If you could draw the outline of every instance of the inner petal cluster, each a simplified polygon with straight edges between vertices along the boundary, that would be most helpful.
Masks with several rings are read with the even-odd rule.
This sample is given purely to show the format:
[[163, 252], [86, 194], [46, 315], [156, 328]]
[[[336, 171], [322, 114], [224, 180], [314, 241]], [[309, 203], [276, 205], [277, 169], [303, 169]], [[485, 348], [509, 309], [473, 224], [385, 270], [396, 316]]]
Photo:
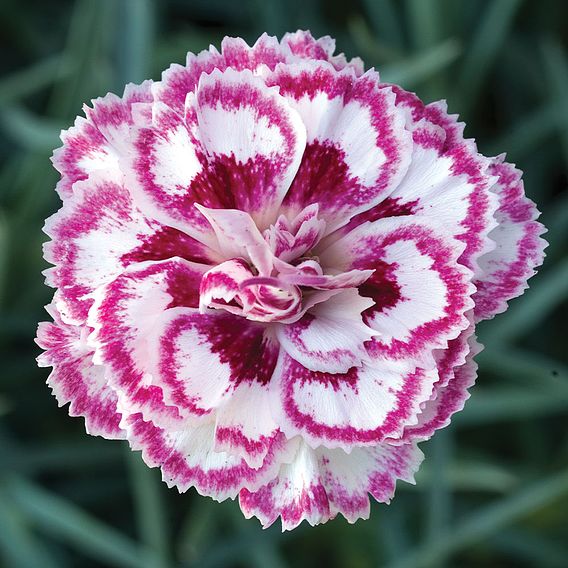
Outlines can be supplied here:
[[256, 322], [290, 324], [298, 321], [311, 308], [330, 299], [342, 290], [360, 285], [371, 275], [372, 270], [353, 270], [346, 272], [327, 273], [314, 252], [325, 231], [326, 222], [318, 218], [318, 205], [307, 207], [291, 221], [283, 215], [279, 216], [277, 222], [261, 233], [251, 216], [241, 212], [226, 210], [222, 213], [201, 208], [216, 230], [220, 250], [229, 255], [241, 253], [238, 257], [231, 258], [214, 267], [204, 274], [200, 287], [200, 311], [205, 314], [208, 308], [220, 309]]

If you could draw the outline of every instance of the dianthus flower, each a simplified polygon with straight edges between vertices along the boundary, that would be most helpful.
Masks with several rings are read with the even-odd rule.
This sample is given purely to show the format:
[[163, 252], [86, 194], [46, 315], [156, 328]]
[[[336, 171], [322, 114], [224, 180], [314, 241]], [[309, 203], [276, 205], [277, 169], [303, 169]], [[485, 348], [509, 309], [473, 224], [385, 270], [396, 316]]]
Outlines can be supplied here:
[[484, 158], [442, 101], [425, 105], [412, 93], [381, 81], [377, 72], [334, 52], [334, 41], [298, 31], [279, 40], [264, 34], [251, 48], [239, 38], [224, 38], [221, 53], [213, 47], [164, 72], [160, 81], [127, 86], [122, 97], [110, 94], [96, 100], [62, 137], [63, 146], [54, 152], [53, 163], [62, 176], [56, 187], [64, 206], [46, 222], [47, 284], [57, 289], [49, 310], [54, 322], [40, 324], [37, 342], [44, 350], [38, 364], [53, 367], [48, 382], [60, 404], [70, 403], [69, 414], [83, 417], [89, 434], [128, 440], [150, 467], [161, 467], [164, 482], [184, 492], [190, 487], [219, 501], [238, 496], [245, 517], [257, 516], [266, 527], [280, 517], [286, 530], [306, 519], [312, 526], [341, 514], [350, 522], [369, 516], [369, 494], [379, 502], [390, 502], [398, 478], [411, 483], [423, 456], [416, 444], [429, 438], [462, 408], [476, 377], [474, 324], [506, 310], [508, 300], [521, 294], [543, 257], [542, 225], [537, 222], [538, 211], [525, 196], [520, 171], [500, 157]]

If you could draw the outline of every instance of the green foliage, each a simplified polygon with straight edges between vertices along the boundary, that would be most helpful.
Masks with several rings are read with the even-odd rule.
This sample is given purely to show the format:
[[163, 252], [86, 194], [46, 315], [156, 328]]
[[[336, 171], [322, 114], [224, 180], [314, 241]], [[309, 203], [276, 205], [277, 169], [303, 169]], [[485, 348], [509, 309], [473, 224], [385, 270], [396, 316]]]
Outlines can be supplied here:
[[[183, 567], [309, 567], [317, 563], [333, 567], [400, 567], [483, 566], [560, 567], [568, 564], [568, 364], [566, 349], [568, 278], [568, 99], [567, 4], [559, 0], [361, 0], [355, 3], [344, 0], [191, 0], [27, 0], [4, 0], [0, 5], [0, 300], [1, 381], [0, 388], [0, 565], [17, 568], [125, 566], [154, 568]], [[466, 134], [476, 138], [481, 151], [494, 154], [504, 152], [524, 170], [527, 194], [540, 204], [550, 243], [547, 261], [524, 298], [512, 302], [511, 310], [481, 328], [480, 378], [465, 409], [448, 428], [422, 447], [428, 457], [415, 487], [401, 484], [391, 506], [373, 506], [371, 520], [351, 526], [341, 519], [314, 529], [304, 526], [282, 535], [277, 525], [263, 532], [255, 520], [244, 521], [235, 502], [217, 504], [192, 492], [181, 496], [160, 482], [158, 471], [146, 468], [123, 444], [88, 437], [80, 419], [70, 419], [45, 387], [46, 370], [35, 367], [34, 331], [51, 296], [39, 272], [47, 267], [41, 257], [42, 221], [59, 207], [54, 188], [57, 178], [48, 159], [62, 128], [71, 124], [84, 102], [130, 82], [155, 77], [171, 62], [182, 62], [186, 51], [203, 49], [226, 34], [253, 39], [264, 31], [280, 34], [299, 27], [337, 37], [339, 50], [377, 67], [386, 80], [399, 82], [427, 99], [447, 98], [451, 112], [461, 113], [468, 124]]]

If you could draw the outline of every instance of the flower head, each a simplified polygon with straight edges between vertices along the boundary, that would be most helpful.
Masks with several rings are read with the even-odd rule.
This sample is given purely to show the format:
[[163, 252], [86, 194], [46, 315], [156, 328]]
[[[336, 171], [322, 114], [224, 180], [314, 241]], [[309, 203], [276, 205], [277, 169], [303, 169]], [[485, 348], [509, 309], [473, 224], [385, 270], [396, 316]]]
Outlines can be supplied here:
[[342, 513], [350, 522], [369, 516], [369, 494], [382, 503], [391, 500], [397, 478], [411, 482], [422, 458], [417, 443], [428, 438], [462, 408], [476, 376], [474, 324], [505, 310], [508, 300], [520, 294], [544, 255], [535, 206], [525, 197], [520, 172], [502, 158], [484, 158], [442, 101], [427, 105], [399, 87], [382, 83], [374, 70], [365, 72], [361, 62], [334, 55], [334, 40], [298, 32], [277, 40], [264, 34], [251, 48], [241, 39], [224, 38], [221, 53], [213, 48], [165, 71], [160, 81], [127, 86], [122, 97], [110, 94], [95, 101], [64, 135], [52, 161], [62, 176], [57, 188], [64, 206], [46, 222], [45, 258], [55, 266], [47, 271], [47, 283], [57, 289], [49, 310], [54, 322], [40, 324], [37, 342], [45, 350], [38, 363], [54, 367], [48, 381], [60, 403], [70, 402], [70, 414], [84, 417], [88, 433], [109, 438], [126, 438], [151, 467], [160, 466], [165, 482], [183, 492], [190, 487], [217, 500], [238, 497], [245, 516], [257, 516], [265, 527], [281, 516], [283, 528], [293, 528], [304, 519], [315, 525]]

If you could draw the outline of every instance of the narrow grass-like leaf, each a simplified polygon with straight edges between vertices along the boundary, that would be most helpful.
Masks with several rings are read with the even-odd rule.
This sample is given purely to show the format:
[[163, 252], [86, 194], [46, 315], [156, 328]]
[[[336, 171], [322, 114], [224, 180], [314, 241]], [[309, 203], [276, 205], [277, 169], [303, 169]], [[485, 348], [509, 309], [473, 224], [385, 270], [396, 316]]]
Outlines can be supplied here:
[[506, 553], [508, 557], [517, 558], [519, 562], [526, 564], [529, 560], [532, 566], [536, 566], [550, 568], [565, 568], [568, 557], [568, 547], [564, 544], [557, 543], [550, 539], [542, 536], [537, 535], [526, 530], [509, 530], [497, 534], [491, 541], [498, 549]]
[[404, 37], [395, 5], [396, 3], [391, 0], [363, 0], [365, 11], [368, 16], [374, 30], [378, 35], [382, 42], [395, 50], [402, 51], [404, 43]]
[[17, 101], [46, 87], [53, 83], [56, 77], [68, 77], [74, 70], [74, 63], [69, 57], [58, 55], [41, 61], [31, 66], [0, 79], [0, 106]]
[[523, 490], [483, 508], [456, 525], [453, 529], [449, 529], [437, 539], [419, 546], [406, 556], [391, 564], [388, 568], [424, 568], [430, 566], [438, 566], [440, 561], [458, 551], [493, 535], [499, 530], [540, 509], [568, 494], [568, 471], [564, 471], [555, 475], [544, 478]]
[[348, 25], [351, 37], [358, 50], [360, 56], [364, 58], [367, 66], [381, 65], [381, 69], [384, 62], [397, 61], [401, 58], [401, 54], [382, 42], [381, 40], [374, 36], [367, 23], [360, 15], [356, 15], [349, 19]]
[[566, 244], [568, 241], [568, 190], [566, 190], [552, 202], [551, 206], [547, 208], [543, 215], [541, 220], [548, 230], [547, 237], [549, 244], [546, 251], [547, 257], [547, 264], [556, 260], [566, 252]]
[[269, 3], [264, 0], [252, 0], [250, 8], [252, 13], [258, 18], [259, 30], [260, 33], [267, 32], [274, 35], [280, 36], [284, 33], [292, 29], [290, 9], [289, 3], [284, 2], [281, 0], [271, 0]]
[[[216, 514], [218, 504], [208, 499], [197, 499], [192, 505], [186, 515], [181, 527], [176, 548], [176, 556], [183, 562], [190, 564], [198, 562], [208, 548], [214, 536], [214, 533], [220, 517]], [[185, 497], [183, 502], [187, 502], [187, 497]]]
[[430, 47], [439, 41], [441, 34], [441, 8], [439, 0], [407, 0], [406, 5], [409, 23], [409, 27], [411, 31], [411, 38], [416, 49], [419, 50]]
[[[518, 484], [518, 478], [506, 468], [498, 464], [461, 459], [456, 459], [449, 464], [444, 474], [444, 481], [447, 486], [447, 490], [452, 492], [465, 491], [495, 492], [500, 493], [508, 491]], [[417, 485], [401, 484], [396, 491], [420, 492], [433, 490], [432, 486], [438, 484], [438, 477], [437, 468], [433, 468], [430, 464], [430, 460], [427, 459], [416, 475]], [[426, 446], [425, 451], [429, 452]]]
[[114, 464], [119, 463], [123, 452], [122, 444], [118, 443], [110, 445], [106, 442], [100, 443], [96, 440], [91, 439], [76, 443], [55, 443], [44, 448], [37, 445], [27, 446], [13, 443], [8, 450], [8, 458], [13, 470], [27, 475], [60, 472], [73, 472], [95, 468], [107, 468]]
[[568, 394], [568, 367], [561, 362], [527, 350], [515, 349], [501, 345], [492, 345], [479, 354], [476, 359], [480, 365], [481, 372], [489, 372], [494, 373], [510, 381], [537, 389], [541, 392], [545, 389], [552, 393], [558, 391]]
[[554, 135], [559, 123], [568, 124], [568, 119], [564, 119], [560, 113], [561, 109], [555, 102], [551, 102], [525, 116], [514, 125], [503, 135], [488, 145], [486, 151], [486, 155], [497, 155], [506, 151], [510, 160], [520, 160], [544, 143], [548, 139]]
[[31, 522], [43, 531], [77, 548], [80, 552], [113, 566], [131, 568], [150, 568], [155, 566], [155, 559], [152, 552], [138, 545], [125, 536], [99, 521], [73, 504], [58, 496], [48, 492], [36, 485], [19, 478], [12, 478], [7, 485], [12, 497]]
[[448, 477], [448, 473], [452, 450], [452, 432], [449, 428], [437, 433], [425, 449], [430, 458], [432, 482], [426, 496], [426, 513], [424, 517], [426, 521], [426, 530], [427, 538], [434, 540], [450, 525], [452, 513], [452, 496]]
[[128, 462], [130, 470], [136, 517], [138, 524], [140, 539], [144, 545], [155, 552], [156, 558], [155, 568], [164, 568], [169, 566], [169, 546], [168, 531], [165, 507], [162, 497], [161, 487], [158, 471], [148, 468], [144, 463], [139, 454], [131, 452], [129, 448], [126, 448]]
[[115, 5], [120, 33], [116, 34], [117, 39], [115, 73], [118, 92], [129, 82], [139, 83], [148, 78], [150, 57], [153, 51], [155, 13], [153, 0], [123, 0]]
[[456, 427], [465, 426], [474, 426], [497, 422], [521, 420], [554, 414], [568, 413], [568, 393], [548, 392], [536, 392], [532, 389], [500, 388], [474, 388], [475, 396], [471, 397], [463, 411], [453, 418]]
[[24, 518], [11, 501], [2, 483], [0, 485], [0, 558], [4, 558], [6, 562], [3, 566], [14, 568], [64, 568], [53, 559], [45, 548], [31, 532]]
[[505, 42], [513, 20], [523, 0], [494, 0], [487, 4], [486, 10], [476, 28], [470, 45], [466, 52], [458, 79], [457, 88], [459, 95], [460, 107], [465, 115], [477, 97], [481, 87], [496, 58], [500, 47]]
[[430, 78], [443, 69], [447, 67], [457, 59], [461, 52], [461, 47], [458, 41], [451, 38], [435, 46], [416, 55], [381, 69], [381, 79], [386, 82], [400, 84], [407, 88], [413, 87]]
[[61, 123], [35, 115], [23, 108], [14, 104], [9, 107], [6, 106], [0, 110], [0, 125], [4, 133], [8, 135], [14, 142], [31, 151], [49, 151], [59, 145], [59, 135], [62, 127]]
[[[386, 555], [389, 560], [394, 560], [401, 557], [409, 547], [409, 543], [408, 524], [406, 514], [407, 509], [404, 505], [401, 500], [395, 500], [389, 505], [388, 509], [375, 506], [375, 514], [378, 521], [379, 535], [380, 540], [386, 552]], [[407, 484], [401, 484], [402, 487]]]
[[5, 296], [5, 285], [8, 277], [9, 247], [10, 234], [7, 220], [3, 211], [0, 209], [0, 306], [4, 306]]
[[[559, 42], [550, 39], [542, 43], [542, 50], [544, 57], [544, 65], [550, 89], [561, 108], [560, 116], [568, 117], [568, 63], [565, 52]], [[562, 142], [565, 166], [568, 170], [568, 132], [565, 121], [559, 121], [557, 125], [558, 133]]]
[[75, 62], [75, 72], [67, 76], [58, 74], [56, 78], [56, 82], [50, 98], [46, 114], [50, 116], [63, 117], [70, 117], [76, 113], [76, 106], [91, 96], [103, 94], [94, 92], [94, 79], [96, 71], [100, 69], [101, 65], [96, 59], [96, 54], [100, 46], [98, 40], [101, 34], [106, 33], [108, 25], [104, 20], [108, 4], [107, 0], [96, 2], [89, 0], [76, 0], [72, 12], [64, 53], [65, 57], [72, 58]]

